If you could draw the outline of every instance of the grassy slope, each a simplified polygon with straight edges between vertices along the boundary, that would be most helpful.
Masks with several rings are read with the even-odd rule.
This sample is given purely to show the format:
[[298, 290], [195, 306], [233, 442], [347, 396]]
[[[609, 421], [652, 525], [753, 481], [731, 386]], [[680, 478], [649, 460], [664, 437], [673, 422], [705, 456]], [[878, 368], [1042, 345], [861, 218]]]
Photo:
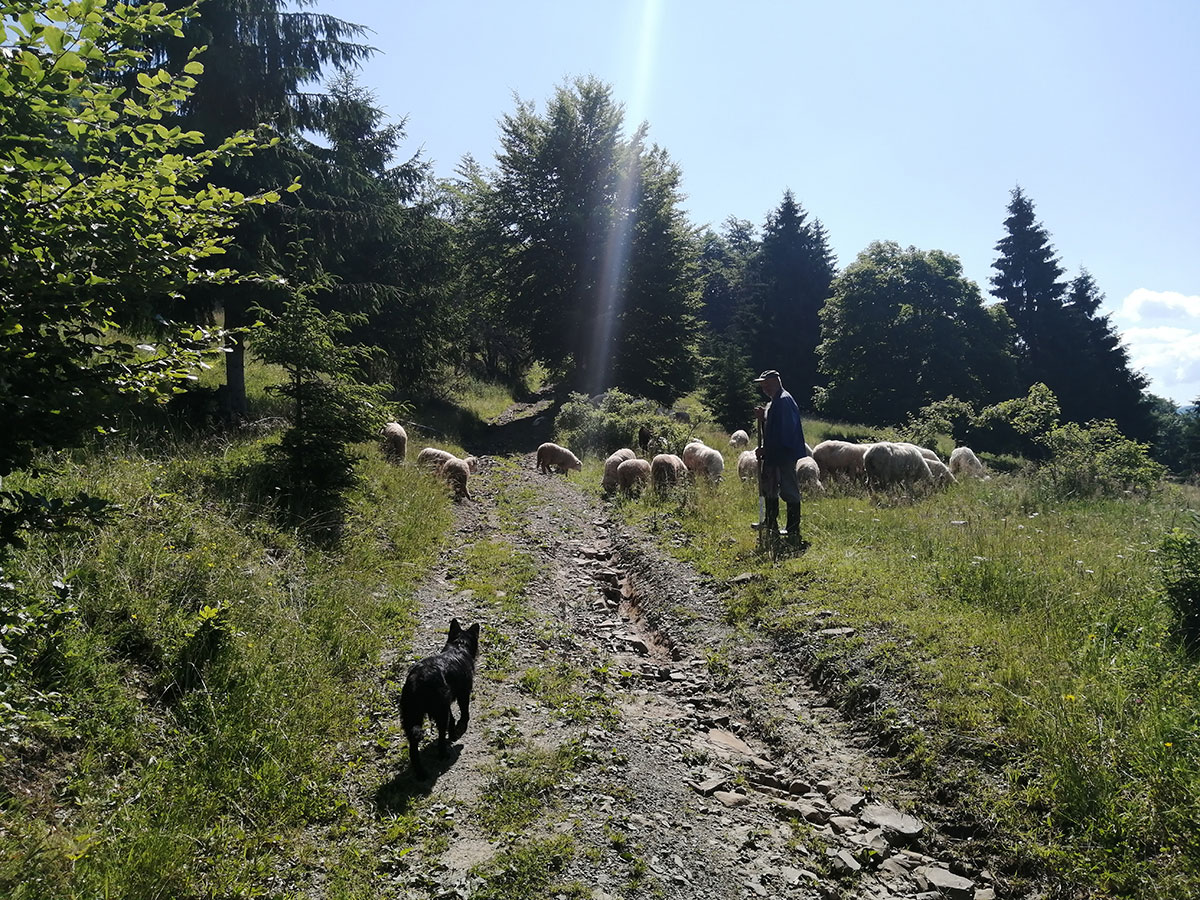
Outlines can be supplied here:
[[[784, 644], [806, 646], [823, 668], [841, 673], [843, 696], [868, 711], [882, 730], [897, 729], [900, 764], [939, 780], [940, 794], [956, 793], [1009, 833], [1023, 835], [1024, 851], [1047, 858], [1051, 870], [1118, 894], [1148, 897], [1200, 896], [1200, 861], [1196, 825], [1200, 818], [1200, 668], [1174, 646], [1155, 561], [1159, 540], [1197, 498], [1172, 487], [1153, 497], [1049, 503], [1039, 499], [1038, 483], [1015, 475], [956, 485], [946, 492], [922, 498], [872, 498], [855, 488], [805, 500], [804, 532], [814, 546], [804, 557], [772, 563], [755, 553], [756, 496], [733, 476], [736, 455], [723, 434], [699, 431], [726, 454], [727, 478], [717, 487], [702, 485], [684, 497], [626, 502], [625, 515], [645, 527], [687, 534], [687, 544], [673, 551], [721, 579], [749, 570], [763, 575], [730, 595], [729, 616], [777, 632]], [[905, 712], [876, 699], [879, 681], [903, 686], [920, 727], [904, 727]], [[849, 640], [821, 639], [817, 630], [833, 625], [855, 627]], [[831, 426], [806, 422], [810, 443], [818, 442]]]
[[[451, 519], [451, 501], [443, 485], [409, 467], [387, 464], [375, 446], [361, 446], [361, 485], [351, 498], [344, 540], [334, 549], [317, 549], [275, 525], [260, 466], [270, 436], [177, 443], [151, 451], [128, 444], [57, 460], [59, 472], [42, 480], [64, 497], [80, 490], [117, 501], [121, 508], [108, 525], [79, 534], [40, 539], [14, 555], [4, 574], [19, 590], [0, 597], [7, 622], [24, 603], [26, 634], [4, 636], [20, 659], [0, 685], [7, 715], [0, 717], [0, 895], [15, 898], [70, 897], [251, 896], [270, 885], [283, 890], [315, 851], [316, 825], [336, 832], [358, 815], [338, 792], [364, 743], [380, 739], [362, 713], [381, 681], [381, 650], [407, 646], [413, 625], [415, 586], [425, 577]], [[377, 861], [354, 863], [369, 852], [348, 845], [331, 896], [352, 895], [368, 881]], [[261, 389], [279, 375], [253, 365], [249, 380], [256, 419], [280, 413]], [[55, 582], [66, 583], [70, 594], [38, 605], [34, 600], [56, 596]], [[5, 487], [25, 486], [15, 476]]]

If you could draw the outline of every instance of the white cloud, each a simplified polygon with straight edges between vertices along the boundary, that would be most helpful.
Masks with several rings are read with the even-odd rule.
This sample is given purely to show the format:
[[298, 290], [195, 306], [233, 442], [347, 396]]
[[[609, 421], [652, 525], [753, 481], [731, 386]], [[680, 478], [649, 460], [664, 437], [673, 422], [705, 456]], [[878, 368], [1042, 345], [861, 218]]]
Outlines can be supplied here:
[[1175, 292], [1161, 292], [1140, 288], [1127, 295], [1112, 316], [1112, 322], [1119, 331], [1129, 352], [1132, 368], [1143, 371], [1150, 379], [1150, 391], [1157, 395], [1167, 397], [1179, 404], [1189, 404], [1200, 397], [1200, 296], [1190, 296]]

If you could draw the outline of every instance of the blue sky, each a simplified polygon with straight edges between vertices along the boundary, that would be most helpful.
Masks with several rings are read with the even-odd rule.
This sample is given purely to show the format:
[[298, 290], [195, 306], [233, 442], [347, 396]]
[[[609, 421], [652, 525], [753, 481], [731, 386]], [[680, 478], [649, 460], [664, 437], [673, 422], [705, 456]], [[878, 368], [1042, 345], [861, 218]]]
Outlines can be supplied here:
[[594, 76], [611, 85], [631, 130], [641, 120], [682, 169], [687, 212], [694, 223], [719, 225], [730, 215], [761, 225], [787, 189], [826, 226], [841, 267], [877, 239], [954, 253], [985, 292], [1011, 189], [1019, 183], [1032, 201], [1070, 278], [1084, 265], [1095, 277], [1135, 362], [1151, 379], [1151, 391], [1184, 404], [1200, 397], [1200, 59], [1200, 2], [1174, 2], [853, 2], [837, 3], [683, 0], [610, 0], [595, 2], [318, 0], [315, 9], [367, 26], [379, 52], [358, 77], [392, 119], [407, 118], [405, 152], [421, 152], [439, 176], [448, 176], [466, 153], [491, 168], [498, 145], [499, 118], [515, 109], [516, 97], [543, 106], [556, 87], [577, 76]]

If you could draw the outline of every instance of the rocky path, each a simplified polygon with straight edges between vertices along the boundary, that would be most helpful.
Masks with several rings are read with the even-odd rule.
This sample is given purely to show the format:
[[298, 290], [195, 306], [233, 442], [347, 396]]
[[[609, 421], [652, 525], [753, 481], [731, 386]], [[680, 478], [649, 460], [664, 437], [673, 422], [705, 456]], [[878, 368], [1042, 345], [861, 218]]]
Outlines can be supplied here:
[[[471, 480], [475, 500], [458, 505], [454, 539], [423, 589], [413, 657], [440, 649], [450, 617], [484, 623], [471, 725], [431, 782], [414, 782], [399, 741], [388, 757], [396, 778], [380, 790], [380, 810], [417, 812], [424, 824], [389, 870], [396, 896], [470, 898], [509, 876], [505, 864], [529, 847], [565, 847], [544, 896], [699, 898], [989, 898], [1009, 895], [981, 863], [972, 863], [934, 824], [916, 817], [904, 783], [886, 776], [864, 740], [810, 685], [800, 665], [757, 636], [724, 623], [722, 593], [739, 586], [715, 584], [667, 557], [650, 538], [621, 527], [604, 502], [583, 493], [572, 478], [536, 473], [532, 457], [484, 457], [482, 471]], [[392, 734], [399, 734], [398, 708], [385, 712]], [[413, 659], [394, 659], [397, 681]], [[505, 806], [505, 795], [516, 790], [521, 803]]]

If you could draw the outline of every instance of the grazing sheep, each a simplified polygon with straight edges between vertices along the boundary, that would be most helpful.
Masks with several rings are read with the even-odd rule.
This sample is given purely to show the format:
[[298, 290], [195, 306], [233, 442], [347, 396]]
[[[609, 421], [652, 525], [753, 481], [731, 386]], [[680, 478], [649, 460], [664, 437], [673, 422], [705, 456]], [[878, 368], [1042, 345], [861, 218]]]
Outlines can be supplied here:
[[930, 470], [935, 485], [939, 487], [944, 487], [957, 481], [954, 475], [944, 463], [939, 459], [932, 459], [926, 458], [926, 462]]
[[692, 438], [685, 446], [682, 452], [681, 457], [685, 465], [689, 471], [694, 471], [694, 461], [697, 455], [702, 449], [706, 449], [706, 445], [700, 439]]
[[619, 490], [626, 494], [632, 494], [641, 489], [645, 484], [649, 482], [651, 470], [651, 464], [645, 460], [636, 458], [625, 460], [619, 463], [616, 473]]
[[912, 446], [916, 446], [919, 451], [926, 460], [941, 462], [940, 458], [936, 452], [931, 449], [917, 445]]
[[467, 461], [452, 456], [442, 464], [438, 474], [453, 488], [456, 499], [472, 499], [468, 489], [468, 482], [470, 474], [470, 469]]
[[537, 467], [540, 472], [549, 473], [552, 467], [556, 467], [562, 473], [569, 473], [570, 469], [582, 470], [582, 462], [568, 449], [551, 442], [547, 442], [540, 445], [537, 451]]
[[734, 447], [743, 447], [748, 445], [749, 441], [749, 436], [745, 430], [737, 430], [730, 435], [730, 445]]
[[668, 486], [677, 484], [685, 478], [688, 470], [680, 457], [673, 454], [658, 454], [652, 460], [650, 466], [650, 474], [652, 483], [658, 492], [664, 492]]
[[455, 458], [453, 454], [447, 451], [432, 447], [426, 447], [418, 453], [417, 462], [418, 467], [430, 469], [437, 473], [446, 461]]
[[618, 467], [622, 462], [633, 459], [637, 456], [632, 449], [623, 448], [616, 451], [606, 459], [602, 479], [602, 488], [605, 493], [609, 493], [617, 488], [618, 484], [617, 471]]
[[380, 434], [383, 439], [383, 446], [385, 454], [394, 459], [404, 460], [406, 456], [407, 438], [406, 432], [402, 425], [396, 422], [390, 422], [382, 428]]
[[819, 467], [812, 456], [799, 458], [796, 462], [795, 469], [798, 482], [802, 491], [810, 489], [814, 491], [824, 491], [824, 486], [821, 481]]
[[464, 458], [463, 460], [467, 465], [468, 469], [471, 474], [477, 474], [479, 466], [479, 461], [477, 457], [472, 455]]
[[956, 447], [951, 454], [949, 462], [949, 471], [958, 476], [963, 476], [983, 478], [985, 473], [983, 464], [969, 447]]
[[838, 440], [827, 440], [820, 443], [810, 451], [810, 455], [818, 464], [821, 477], [827, 480], [842, 476], [854, 479], [862, 479], [866, 473], [864, 458], [870, 444], [855, 444]]
[[640, 425], [638, 432], [638, 444], [643, 452], [647, 452], [650, 444], [659, 441], [657, 437], [646, 425]]
[[702, 445], [693, 455], [693, 465], [688, 467], [696, 477], [702, 474], [715, 483], [721, 479], [724, 467], [724, 458], [718, 450]]
[[864, 464], [869, 483], [872, 487], [881, 488], [897, 484], [909, 485], [932, 482], [933, 477], [927, 461], [916, 446], [892, 442], [880, 442], [870, 446], [864, 454]]
[[759, 473], [759, 466], [755, 451], [751, 450], [746, 450], [741, 453], [737, 461], [737, 471], [739, 476], [742, 481], [748, 481], [757, 480]]

